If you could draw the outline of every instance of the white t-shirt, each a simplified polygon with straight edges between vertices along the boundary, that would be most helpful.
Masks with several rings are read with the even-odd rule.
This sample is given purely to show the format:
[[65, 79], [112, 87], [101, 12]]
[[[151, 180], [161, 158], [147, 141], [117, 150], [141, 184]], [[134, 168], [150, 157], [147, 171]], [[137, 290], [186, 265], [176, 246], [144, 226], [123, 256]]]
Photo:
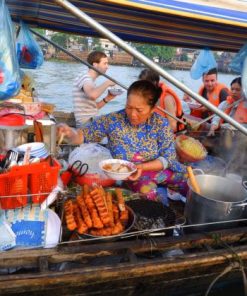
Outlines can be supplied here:
[[86, 94], [83, 89], [86, 84], [90, 84], [94, 87], [96, 87], [93, 79], [86, 73], [84, 73], [76, 78], [74, 83], [73, 86], [73, 95], [74, 113], [76, 121], [76, 127], [80, 127], [84, 124], [91, 118], [97, 115], [98, 111], [97, 106], [95, 101], [89, 98]]

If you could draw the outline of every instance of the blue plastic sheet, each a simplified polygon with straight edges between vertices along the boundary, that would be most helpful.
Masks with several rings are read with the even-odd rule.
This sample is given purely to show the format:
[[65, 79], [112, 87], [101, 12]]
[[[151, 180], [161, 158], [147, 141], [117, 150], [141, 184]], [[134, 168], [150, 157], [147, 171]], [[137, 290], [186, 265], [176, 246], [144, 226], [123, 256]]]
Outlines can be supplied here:
[[200, 53], [192, 66], [190, 72], [191, 78], [196, 80], [202, 77], [203, 74], [208, 72], [209, 70], [217, 67], [217, 64], [214, 57], [213, 53], [208, 49], [204, 49], [200, 51]]
[[16, 55], [15, 44], [15, 37], [12, 23], [9, 12], [4, 0], [0, 0], [0, 100], [5, 100], [11, 97], [16, 95], [19, 91], [21, 85], [21, 81], [19, 67]]
[[230, 68], [235, 72], [239, 74], [241, 74], [243, 69], [244, 61], [247, 56], [247, 43], [246, 43], [235, 56], [229, 65]]
[[40, 247], [45, 245], [46, 234], [48, 217], [48, 210], [41, 211], [40, 207], [39, 207], [29, 205], [23, 208], [17, 209], [4, 210], [5, 219], [11, 224], [11, 228], [15, 235], [16, 246], [21, 247]]
[[44, 59], [42, 51], [39, 45], [33, 36], [30, 30], [29, 29], [28, 25], [23, 22], [21, 22], [21, 26], [19, 34], [17, 40], [17, 55], [20, 67], [22, 68], [31, 69], [35, 69], [40, 67], [43, 63]]

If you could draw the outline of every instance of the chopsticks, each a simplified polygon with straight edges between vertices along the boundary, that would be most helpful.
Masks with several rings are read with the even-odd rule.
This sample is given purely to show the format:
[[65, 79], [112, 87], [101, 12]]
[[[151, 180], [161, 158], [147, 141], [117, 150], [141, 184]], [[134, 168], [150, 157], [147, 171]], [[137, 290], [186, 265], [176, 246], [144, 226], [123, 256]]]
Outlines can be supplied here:
[[188, 166], [187, 169], [187, 170], [191, 184], [192, 187], [194, 191], [198, 194], [202, 193], [201, 192], [200, 188], [196, 180], [195, 176], [191, 167], [192, 166]]
[[31, 155], [30, 154], [31, 150], [31, 146], [28, 146], [25, 152], [23, 161], [23, 165], [28, 165], [30, 161], [30, 157]]
[[61, 144], [63, 141], [65, 134], [63, 133], [61, 133], [61, 135], [58, 141], [58, 145], [57, 143], [58, 146], [61, 145]]

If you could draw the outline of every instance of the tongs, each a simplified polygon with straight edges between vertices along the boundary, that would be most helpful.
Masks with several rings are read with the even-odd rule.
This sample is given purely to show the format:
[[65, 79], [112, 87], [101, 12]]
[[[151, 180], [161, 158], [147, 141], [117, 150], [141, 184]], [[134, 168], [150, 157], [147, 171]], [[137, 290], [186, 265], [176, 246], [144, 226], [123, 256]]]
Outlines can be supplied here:
[[2, 168], [2, 172], [3, 172], [8, 169], [8, 168], [12, 166], [12, 164], [17, 164], [18, 159], [19, 155], [19, 153], [14, 149], [10, 149], [12, 150], [8, 150], [4, 158], [0, 162], [0, 167]]

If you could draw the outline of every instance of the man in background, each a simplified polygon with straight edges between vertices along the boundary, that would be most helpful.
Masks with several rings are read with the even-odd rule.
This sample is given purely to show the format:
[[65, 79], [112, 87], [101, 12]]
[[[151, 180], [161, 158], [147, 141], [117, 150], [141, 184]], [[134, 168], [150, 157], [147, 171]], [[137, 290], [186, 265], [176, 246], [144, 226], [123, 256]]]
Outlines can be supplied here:
[[[227, 96], [229, 96], [230, 92], [226, 85], [223, 84], [218, 82], [217, 77], [217, 70], [218, 69], [214, 68], [208, 71], [208, 72], [203, 74], [202, 78], [203, 84], [200, 88], [198, 92], [199, 94], [215, 106], [218, 107], [218, 105], [222, 102], [226, 100]], [[201, 118], [206, 118], [211, 115], [211, 112], [205, 107], [200, 105], [198, 106], [193, 106], [191, 109], [191, 115], [194, 116]], [[185, 96], [184, 99], [185, 101], [189, 102], [189, 98]]]
[[[93, 118], [98, 115], [98, 110], [104, 106], [110, 101], [116, 97], [108, 93], [106, 97], [99, 101], [96, 100], [104, 93], [107, 88], [115, 85], [115, 83], [110, 80], [107, 80], [98, 86], [96, 86], [95, 81], [100, 75], [98, 72], [91, 68], [89, 68], [88, 71], [78, 76], [75, 81], [73, 85], [73, 93], [74, 113], [76, 121], [76, 127], [82, 127], [87, 122]], [[89, 54], [87, 58], [87, 62], [102, 73], [106, 73], [109, 67], [108, 60], [106, 54], [100, 51], [94, 51]]]

